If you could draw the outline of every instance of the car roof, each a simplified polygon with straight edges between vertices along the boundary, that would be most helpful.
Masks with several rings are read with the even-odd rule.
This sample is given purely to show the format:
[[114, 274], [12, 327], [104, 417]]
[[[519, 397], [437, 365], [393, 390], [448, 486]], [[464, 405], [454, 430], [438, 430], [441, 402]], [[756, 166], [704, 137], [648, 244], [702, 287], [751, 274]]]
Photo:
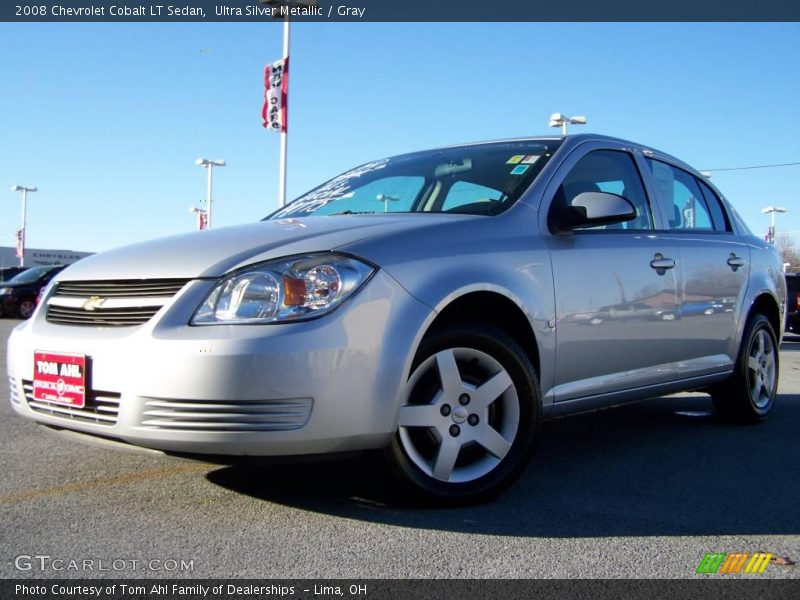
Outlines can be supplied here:
[[[705, 180], [701, 173], [694, 167], [672, 155], [647, 145], [616, 137], [601, 134], [589, 133], [565, 135], [530, 136], [484, 140], [443, 146], [429, 149], [431, 151], [470, 147], [486, 144], [503, 143], [562, 141], [562, 148], [571, 149], [583, 143], [593, 141], [609, 141], [640, 149], [646, 156], [669, 162], [689, 171]], [[397, 156], [404, 156], [417, 153], [411, 152]]]

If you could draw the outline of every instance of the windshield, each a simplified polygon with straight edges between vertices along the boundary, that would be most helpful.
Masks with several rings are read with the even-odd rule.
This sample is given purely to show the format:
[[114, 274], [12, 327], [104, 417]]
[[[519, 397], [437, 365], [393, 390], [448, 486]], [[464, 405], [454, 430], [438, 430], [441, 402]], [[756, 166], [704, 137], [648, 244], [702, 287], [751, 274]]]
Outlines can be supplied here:
[[52, 266], [41, 266], [39, 267], [35, 267], [25, 270], [14, 277], [7, 283], [35, 283], [43, 276], [55, 268]]
[[529, 186], [561, 143], [560, 139], [487, 143], [415, 153], [371, 162], [344, 173], [302, 196], [271, 215], [267, 219], [295, 217], [382, 213], [453, 213], [483, 215], [496, 215], [510, 207]]

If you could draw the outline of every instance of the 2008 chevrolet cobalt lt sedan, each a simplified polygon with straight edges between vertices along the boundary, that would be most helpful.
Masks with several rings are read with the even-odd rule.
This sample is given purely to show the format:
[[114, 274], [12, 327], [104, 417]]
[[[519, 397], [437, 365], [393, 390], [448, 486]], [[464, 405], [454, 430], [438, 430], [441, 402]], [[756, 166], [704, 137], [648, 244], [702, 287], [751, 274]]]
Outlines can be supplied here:
[[442, 502], [484, 499], [510, 483], [526, 465], [542, 418], [686, 390], [708, 390], [721, 419], [746, 423], [764, 420], [774, 403], [778, 381], [778, 346], [783, 329], [786, 289], [777, 250], [752, 234], [731, 206], [697, 171], [669, 155], [629, 142], [593, 134], [491, 142], [425, 151], [367, 163], [330, 180], [260, 222], [147, 242], [91, 256], [66, 269], [50, 285], [32, 319], [14, 329], [9, 341], [10, 402], [19, 414], [43, 424], [171, 452], [210, 455], [297, 455], [381, 449], [392, 470], [415, 491]]

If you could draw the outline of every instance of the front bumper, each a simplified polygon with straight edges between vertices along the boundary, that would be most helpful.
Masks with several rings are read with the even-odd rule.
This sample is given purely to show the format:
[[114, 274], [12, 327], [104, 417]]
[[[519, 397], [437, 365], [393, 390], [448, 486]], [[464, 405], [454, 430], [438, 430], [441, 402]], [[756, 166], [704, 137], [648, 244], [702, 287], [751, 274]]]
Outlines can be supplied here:
[[17, 304], [17, 300], [12, 294], [7, 294], [0, 296], [0, 315], [13, 315], [16, 311]]
[[[400, 393], [423, 328], [433, 311], [410, 295], [386, 273], [379, 270], [363, 289], [333, 313], [313, 321], [276, 325], [187, 326], [190, 316], [214, 284], [210, 281], [193, 280], [147, 323], [136, 327], [111, 328], [56, 325], [45, 321], [46, 306], [40, 307], [31, 319], [16, 328], [9, 339], [8, 360], [12, 407], [18, 414], [44, 424], [120, 440], [140, 446], [172, 452], [231, 455], [298, 455], [368, 449], [384, 446], [395, 430]], [[32, 401], [33, 351], [85, 354], [88, 359], [87, 406], [76, 410]]]

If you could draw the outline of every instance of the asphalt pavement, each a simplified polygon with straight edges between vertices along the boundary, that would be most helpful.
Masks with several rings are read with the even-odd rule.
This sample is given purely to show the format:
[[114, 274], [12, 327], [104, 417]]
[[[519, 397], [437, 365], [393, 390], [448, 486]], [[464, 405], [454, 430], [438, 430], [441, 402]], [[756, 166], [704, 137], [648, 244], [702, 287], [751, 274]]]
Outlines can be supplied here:
[[[7, 384], [0, 388], [0, 576], [7, 578], [100, 577], [411, 578], [691, 578], [706, 552], [764, 551], [798, 560], [800, 547], [800, 338], [788, 337], [782, 346], [779, 396], [768, 422], [754, 426], [727, 426], [715, 419], [708, 396], [698, 394], [676, 396], [545, 422], [534, 461], [514, 486], [491, 503], [456, 509], [433, 509], [409, 503], [398, 495], [378, 463], [370, 456], [316, 464], [227, 467], [76, 441], [17, 417], [9, 406]], [[760, 578], [799, 578], [800, 566], [771, 564]], [[16, 321], [0, 318], [0, 364], [5, 368], [6, 339]]]

